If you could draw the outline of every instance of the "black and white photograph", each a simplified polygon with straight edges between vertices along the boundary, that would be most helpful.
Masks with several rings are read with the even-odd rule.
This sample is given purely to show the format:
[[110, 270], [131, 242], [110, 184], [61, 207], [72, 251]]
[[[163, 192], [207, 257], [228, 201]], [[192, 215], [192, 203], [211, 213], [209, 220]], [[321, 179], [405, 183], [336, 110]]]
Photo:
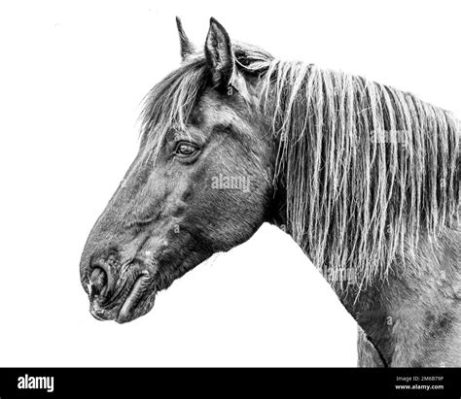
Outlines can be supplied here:
[[297, 370], [307, 384], [344, 393], [375, 390], [389, 397], [461, 397], [461, 3], [446, 1], [294, 1], [210, 1], [202, 0], [78, 1], [4, 1], [0, 6], [1, 67], [0, 84], [2, 262], [0, 269], [0, 398], [43, 396], [67, 397], [69, 392], [85, 392], [69, 382], [106, 376], [133, 390], [135, 370], [152, 379], [162, 369], [282, 369]]

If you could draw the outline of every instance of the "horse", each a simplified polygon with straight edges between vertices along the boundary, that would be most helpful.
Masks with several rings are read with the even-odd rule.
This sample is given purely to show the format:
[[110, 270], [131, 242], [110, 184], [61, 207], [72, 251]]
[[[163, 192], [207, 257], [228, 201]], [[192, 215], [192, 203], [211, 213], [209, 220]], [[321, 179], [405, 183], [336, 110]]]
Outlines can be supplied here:
[[90, 232], [80, 262], [80, 279], [90, 301], [90, 313], [97, 319], [126, 323], [151, 311], [157, 293], [217, 252], [224, 252], [248, 240], [264, 222], [272, 223], [288, 233], [325, 277], [359, 326], [358, 366], [389, 367], [461, 366], [461, 240], [460, 205], [461, 191], [460, 122], [451, 113], [423, 101], [412, 94], [347, 73], [323, 68], [303, 62], [280, 60], [258, 47], [231, 40], [225, 28], [212, 17], [203, 50], [194, 47], [177, 18], [182, 64], [151, 89], [145, 98], [141, 115], [139, 151], [109, 203]]

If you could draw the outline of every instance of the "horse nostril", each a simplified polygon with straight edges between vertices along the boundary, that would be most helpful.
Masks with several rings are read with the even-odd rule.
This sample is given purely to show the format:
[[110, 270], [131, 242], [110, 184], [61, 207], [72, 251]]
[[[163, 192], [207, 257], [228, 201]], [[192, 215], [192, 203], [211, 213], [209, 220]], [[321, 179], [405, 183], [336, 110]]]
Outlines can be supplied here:
[[91, 296], [95, 296], [101, 294], [107, 285], [108, 281], [108, 277], [105, 271], [100, 267], [95, 267], [92, 272], [90, 278], [90, 294]]

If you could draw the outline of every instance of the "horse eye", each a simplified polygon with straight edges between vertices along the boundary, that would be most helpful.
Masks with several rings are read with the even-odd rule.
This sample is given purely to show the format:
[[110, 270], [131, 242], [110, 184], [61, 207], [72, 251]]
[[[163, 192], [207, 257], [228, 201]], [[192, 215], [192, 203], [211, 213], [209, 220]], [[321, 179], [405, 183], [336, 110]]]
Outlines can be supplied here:
[[176, 154], [180, 156], [187, 157], [191, 156], [191, 155], [195, 154], [198, 149], [194, 144], [183, 142], [181, 142], [177, 144], [175, 151]]

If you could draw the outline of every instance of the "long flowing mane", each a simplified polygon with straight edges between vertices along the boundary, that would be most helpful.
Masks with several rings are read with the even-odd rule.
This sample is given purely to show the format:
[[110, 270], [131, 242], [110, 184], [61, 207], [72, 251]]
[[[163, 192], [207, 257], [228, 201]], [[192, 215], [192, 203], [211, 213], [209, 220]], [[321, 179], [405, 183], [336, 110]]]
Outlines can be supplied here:
[[275, 177], [285, 185], [287, 204], [287, 227], [295, 240], [307, 253], [315, 264], [327, 271], [351, 268], [355, 271], [356, 283], [363, 287], [377, 276], [384, 278], [398, 255], [403, 261], [415, 249], [422, 232], [434, 238], [442, 227], [459, 228], [459, 209], [461, 193], [460, 124], [451, 114], [424, 102], [412, 95], [362, 78], [301, 63], [274, 61], [269, 65], [262, 87], [273, 118], [272, 128], [280, 143]]
[[[421, 235], [435, 238], [440, 228], [459, 228], [461, 188], [460, 124], [450, 113], [426, 103], [412, 95], [360, 77], [319, 68], [305, 63], [279, 61], [260, 51], [240, 49], [242, 55], [237, 57], [237, 67], [243, 75], [257, 77], [256, 87], [260, 90], [261, 110], [272, 116], [271, 130], [279, 145], [274, 181], [286, 195], [286, 211], [287, 229], [316, 265], [326, 271], [353, 268], [358, 286], [366, 285], [378, 277], [385, 277], [398, 256], [402, 259], [416, 249]], [[143, 138], [148, 135], [158, 126], [185, 125], [190, 114], [205, 85], [207, 77], [204, 58], [197, 57], [161, 81], [147, 96], [142, 125]], [[166, 132], [165, 128], [154, 141], [159, 143]]]

